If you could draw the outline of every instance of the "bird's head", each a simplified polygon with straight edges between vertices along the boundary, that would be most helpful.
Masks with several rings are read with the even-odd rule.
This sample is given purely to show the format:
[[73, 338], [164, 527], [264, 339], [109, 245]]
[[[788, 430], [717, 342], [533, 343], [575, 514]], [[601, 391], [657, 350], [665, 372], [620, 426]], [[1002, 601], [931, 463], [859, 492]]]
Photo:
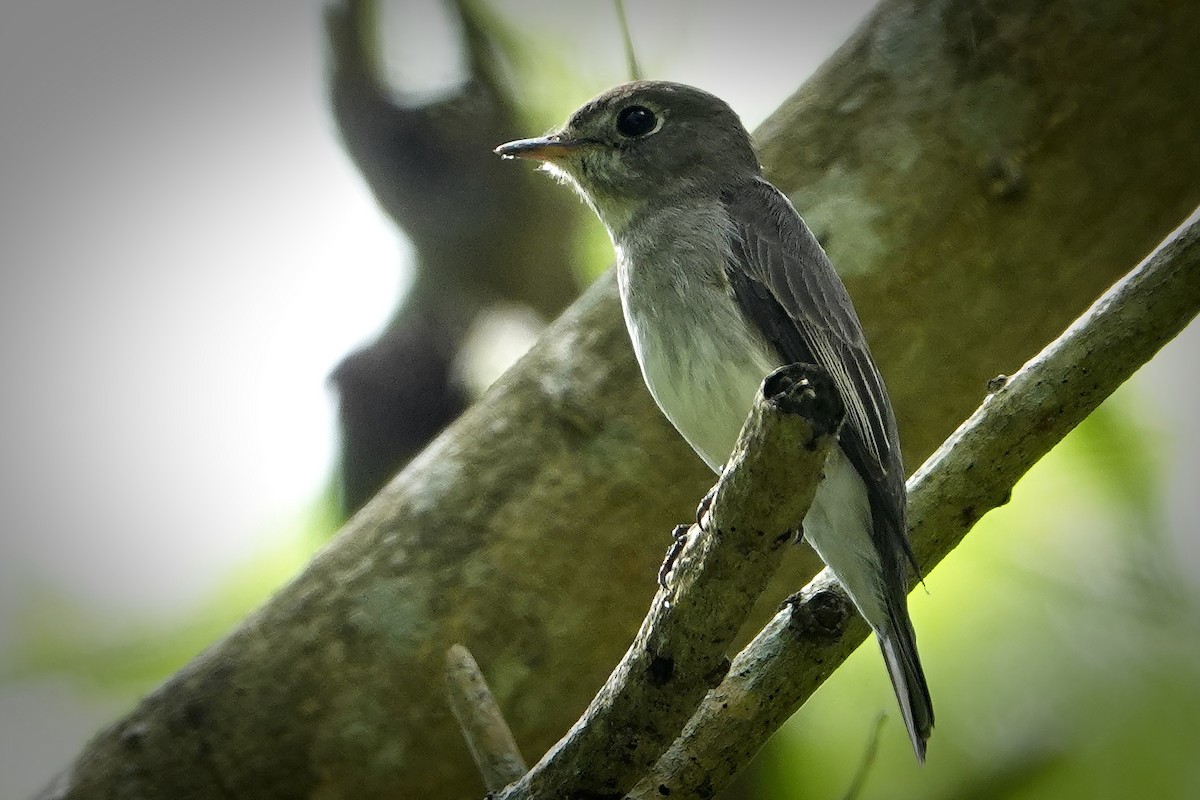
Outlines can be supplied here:
[[648, 202], [716, 193], [735, 180], [757, 174], [760, 169], [747, 132], [729, 105], [709, 93], [682, 84], [660, 81], [637, 81], [616, 86], [586, 103], [560, 128], [542, 137], [510, 142], [495, 148], [499, 156], [541, 161], [546, 169], [574, 186], [612, 229], [620, 228], [629, 217]]

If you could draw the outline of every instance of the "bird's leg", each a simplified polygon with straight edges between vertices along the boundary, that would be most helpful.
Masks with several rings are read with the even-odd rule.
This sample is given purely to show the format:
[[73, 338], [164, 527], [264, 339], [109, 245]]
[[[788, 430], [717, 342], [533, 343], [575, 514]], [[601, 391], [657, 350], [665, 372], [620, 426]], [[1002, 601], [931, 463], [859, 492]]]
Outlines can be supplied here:
[[705, 518], [709, 511], [714, 500], [717, 487], [713, 486], [705, 495], [700, 502], [696, 510], [696, 523], [702, 531], [706, 530]]
[[[686, 542], [689, 526], [680, 524], [673, 531], [673, 542], [669, 547], [664, 560], [658, 572], [658, 583], [663, 589], [667, 589], [667, 578], [674, 566], [683, 547]], [[703, 532], [707, 532], [706, 522], [717, 491], [717, 486], [715, 483], [703, 497], [696, 510], [696, 525]], [[723, 472], [723, 465], [719, 471]]]
[[[697, 507], [696, 514], [696, 523], [702, 531], [706, 531], [705, 518], [710, 510], [716, 494], [717, 488], [716, 482], [704, 496]], [[724, 465], [718, 470], [718, 475], [723, 474], [724, 469]]]
[[667, 551], [663, 562], [658, 571], [658, 584], [664, 590], [668, 589], [667, 579], [675, 564], [686, 542], [689, 526], [681, 524], [676, 526], [672, 532], [673, 540]]

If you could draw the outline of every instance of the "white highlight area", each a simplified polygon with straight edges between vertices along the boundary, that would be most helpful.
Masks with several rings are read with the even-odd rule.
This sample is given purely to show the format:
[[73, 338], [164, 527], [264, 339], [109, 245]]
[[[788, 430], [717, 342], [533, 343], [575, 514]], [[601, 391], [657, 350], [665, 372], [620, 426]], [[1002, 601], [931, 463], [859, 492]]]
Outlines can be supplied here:
[[[34, 585], [49, 587], [104, 617], [168, 614], [204, 596], [225, 571], [268, 543], [271, 533], [286, 535], [327, 480], [334, 450], [334, 419], [325, 377], [341, 357], [381, 327], [403, 290], [406, 249], [342, 154], [326, 108], [316, 10], [235, 15], [159, 6], [129, 18], [83, 4], [59, 20], [55, 2], [0, 32], [0, 75], [42, 75], [41, 85], [1, 83], [6, 109], [0, 148], [0, 260], [0, 354], [4, 374], [0, 498], [4, 518], [0, 580], [0, 633], [5, 633]], [[62, 50], [41, 50], [39, 35], [65, 37], [87, 33]], [[159, 25], [151, 38], [135, 22]]]

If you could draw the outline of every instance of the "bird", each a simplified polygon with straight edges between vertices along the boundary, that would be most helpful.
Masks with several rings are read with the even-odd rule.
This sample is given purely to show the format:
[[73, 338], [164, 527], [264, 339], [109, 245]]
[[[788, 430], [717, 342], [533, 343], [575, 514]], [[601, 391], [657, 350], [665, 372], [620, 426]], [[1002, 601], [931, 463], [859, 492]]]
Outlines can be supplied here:
[[532, 160], [578, 193], [605, 225], [615, 250], [622, 312], [644, 381], [660, 410], [707, 465], [720, 475], [766, 376], [780, 366], [799, 362], [817, 364], [831, 374], [847, 415], [802, 526], [802, 536], [824, 561], [876, 635], [917, 760], [923, 762], [935, 718], [907, 604], [908, 570], [920, 571], [907, 537], [905, 476], [894, 410], [845, 287], [817, 239], [786, 196], [765, 178], [750, 136], [735, 111], [719, 97], [694, 87], [669, 81], [639, 80], [616, 86], [585, 103], [562, 126], [544, 136], [508, 142], [494, 149], [502, 157]]

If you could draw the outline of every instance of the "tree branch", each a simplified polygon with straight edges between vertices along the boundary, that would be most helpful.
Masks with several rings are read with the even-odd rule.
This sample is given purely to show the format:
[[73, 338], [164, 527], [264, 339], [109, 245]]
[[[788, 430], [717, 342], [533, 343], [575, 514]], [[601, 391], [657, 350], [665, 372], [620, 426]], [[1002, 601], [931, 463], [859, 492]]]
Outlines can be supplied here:
[[524, 775], [528, 769], [511, 732], [489, 688], [475, 659], [464, 646], [456, 644], [446, 652], [447, 695], [452, 710], [487, 789], [491, 791], [500, 789]]
[[704, 529], [693, 523], [669, 573], [669, 580], [658, 592], [632, 645], [578, 722], [524, 778], [496, 795], [497, 800], [528, 800], [594, 796], [617, 797], [629, 790], [677, 736], [706, 692], [723, 678], [728, 668], [727, 649], [779, 561], [780, 548], [794, 537], [811, 503], [845, 411], [831, 376], [814, 365], [794, 364], [777, 369], [766, 378], [715, 490]]
[[[341, 437], [339, 476], [343, 510], [348, 515], [366, 503], [397, 471], [465, 408], [471, 397], [456, 373], [456, 359], [473, 320], [490, 304], [507, 303], [529, 307], [547, 319], [556, 315], [579, 293], [570, 269], [565, 267], [580, 209], [563, 200], [550, 184], [527, 171], [507, 169], [490, 152], [495, 143], [517, 136], [522, 129], [500, 51], [476, 3], [454, 0], [446, 10], [457, 17], [470, 69], [462, 85], [435, 99], [413, 97], [386, 84], [380, 62], [379, 0], [333, 0], [324, 9], [329, 58], [329, 92], [332, 111], [346, 149], [382, 209], [404, 230], [414, 246], [413, 282], [386, 328], [376, 339], [346, 356], [330, 376], [338, 394]], [[513, 219], [539, 219], [539, 225], [512, 225]], [[422, 25], [421, 13], [413, 13], [409, 24]]]
[[[1191, 221], [1105, 294], [1077, 321], [986, 400], [908, 481], [910, 536], [925, 572], [945, 557], [986, 512], [1006, 502], [1015, 483], [1044, 455], [1200, 312], [1200, 223]], [[799, 593], [736, 658], [725, 681], [707, 696], [681, 736], [630, 796], [642, 800], [666, 796], [710, 798], [740, 769], [866, 637], [868, 632], [827, 568]]]

